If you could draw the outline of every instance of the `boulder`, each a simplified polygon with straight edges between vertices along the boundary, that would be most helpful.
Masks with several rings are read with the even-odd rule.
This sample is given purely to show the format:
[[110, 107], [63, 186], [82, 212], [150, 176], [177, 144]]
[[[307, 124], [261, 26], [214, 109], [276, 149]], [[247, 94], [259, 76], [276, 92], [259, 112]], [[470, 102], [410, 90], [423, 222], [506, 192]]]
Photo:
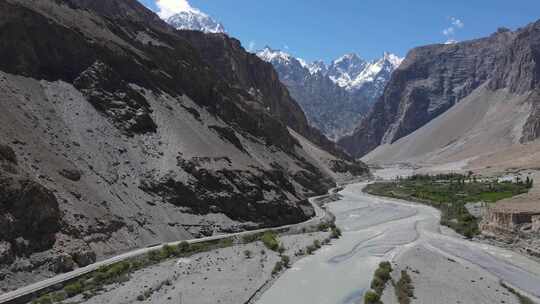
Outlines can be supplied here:
[[17, 160], [16, 155], [12, 148], [11, 148], [8, 146], [0, 144], [0, 161], [6, 161], [17, 164]]
[[3, 241], [0, 241], [0, 265], [3, 264], [11, 264], [14, 260], [15, 259], [11, 244], [7, 242]]
[[92, 264], [96, 262], [96, 256], [95, 252], [91, 251], [90, 249], [86, 250], [85, 249], [81, 249], [71, 254], [74, 261], [79, 267], [83, 267]]
[[72, 181], [80, 181], [82, 174], [83, 173], [79, 170], [73, 169], [64, 169], [60, 171], [59, 170], [59, 174], [67, 179], [71, 180]]
[[73, 259], [70, 255], [66, 254], [62, 254], [55, 256], [50, 265], [49, 266], [49, 270], [53, 271], [55, 273], [65, 273], [71, 271], [75, 269], [75, 263]]

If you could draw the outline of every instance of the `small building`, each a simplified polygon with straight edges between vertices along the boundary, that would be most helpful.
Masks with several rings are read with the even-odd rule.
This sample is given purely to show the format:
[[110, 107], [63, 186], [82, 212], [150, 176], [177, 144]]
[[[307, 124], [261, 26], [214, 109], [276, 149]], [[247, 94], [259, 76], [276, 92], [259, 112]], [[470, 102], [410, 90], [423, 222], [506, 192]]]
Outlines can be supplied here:
[[524, 228], [531, 232], [540, 232], [540, 201], [528, 202], [517, 202], [510, 200], [498, 203], [487, 211], [487, 213], [480, 226], [481, 231], [486, 234], [515, 233]]

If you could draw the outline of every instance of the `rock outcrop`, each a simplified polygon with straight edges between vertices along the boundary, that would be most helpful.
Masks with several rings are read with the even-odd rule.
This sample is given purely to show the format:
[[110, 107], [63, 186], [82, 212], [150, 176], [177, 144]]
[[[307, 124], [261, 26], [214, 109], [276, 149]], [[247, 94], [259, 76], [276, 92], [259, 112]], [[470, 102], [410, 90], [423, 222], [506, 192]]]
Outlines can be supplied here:
[[34, 252], [42, 251], [52, 248], [55, 242], [55, 234], [61, 230], [61, 214], [58, 202], [52, 192], [26, 174], [17, 164], [15, 153], [9, 146], [0, 144], [0, 261], [11, 262], [18, 256], [27, 256]]

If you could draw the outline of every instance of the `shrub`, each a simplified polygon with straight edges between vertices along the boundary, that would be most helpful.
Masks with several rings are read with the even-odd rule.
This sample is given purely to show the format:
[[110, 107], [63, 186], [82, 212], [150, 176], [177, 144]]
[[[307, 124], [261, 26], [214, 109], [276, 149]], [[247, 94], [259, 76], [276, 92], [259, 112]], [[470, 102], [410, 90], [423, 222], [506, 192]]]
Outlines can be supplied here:
[[385, 287], [386, 283], [385, 281], [378, 277], [374, 277], [371, 283], [371, 288], [377, 292], [378, 294], [382, 294], [383, 291]]
[[313, 243], [313, 245], [316, 249], [320, 249], [321, 248], [321, 244], [319, 240], [315, 240]]
[[328, 224], [324, 222], [322, 224], [321, 222], [318, 226], [318, 230], [321, 231], [326, 231], [330, 228]]
[[52, 304], [53, 302], [53, 300], [49, 294], [42, 296], [39, 298], [33, 301], [32, 304]]
[[392, 270], [392, 267], [390, 262], [386, 261], [379, 263], [379, 268], [383, 269], [387, 271], [389, 274]]
[[231, 247], [233, 244], [233, 239], [231, 238], [225, 238], [220, 240], [217, 245], [220, 248]]
[[342, 234], [341, 230], [337, 227], [333, 227], [332, 229], [331, 238], [336, 239], [340, 238], [342, 235]]
[[387, 281], [390, 279], [390, 271], [387, 270], [389, 269], [382, 268], [378, 268], [375, 272], [375, 277], [380, 279], [386, 282]]
[[282, 265], [283, 267], [288, 268], [290, 267], [290, 260], [289, 256], [285, 255], [284, 255], [280, 257], [282, 258], [281, 259]]
[[62, 292], [57, 292], [51, 295], [53, 302], [60, 302], [66, 299], [67, 295], [67, 293], [60, 291]]
[[371, 287], [375, 292], [378, 296], [382, 295], [382, 294], [387, 283], [391, 278], [390, 273], [392, 272], [392, 268], [390, 263], [388, 262], [381, 262], [376, 270], [374, 274], [374, 277], [371, 283]]
[[280, 246], [277, 236], [274, 232], [266, 232], [262, 235], [261, 239], [264, 245], [269, 249], [273, 251], [277, 251], [278, 250]]
[[65, 286], [64, 289], [64, 290], [68, 296], [68, 297], [72, 297], [81, 293], [82, 293], [83, 289], [83, 285], [79, 282], [76, 282]]
[[210, 250], [210, 243], [206, 243], [202, 242], [204, 243], [196, 243], [190, 244], [190, 249], [189, 253], [197, 253], [204, 252]]
[[409, 304], [410, 302], [410, 297], [411, 299], [414, 295], [414, 288], [412, 285], [412, 280], [407, 271], [403, 270], [401, 273], [401, 277], [399, 281], [397, 282], [395, 290], [396, 295], [400, 304]]
[[101, 268], [97, 270], [93, 275], [94, 282], [97, 284], [101, 284], [103, 282], [107, 279], [106, 270], [107, 269]]
[[160, 257], [159, 256], [159, 252], [155, 250], [154, 250], [147, 252], [147, 258], [151, 261], [156, 262], [154, 261], [159, 261]]
[[250, 259], [252, 256], [252, 254], [250, 250], [245, 250], [244, 252], [244, 256], [248, 259]]
[[177, 250], [181, 253], [186, 253], [190, 251], [190, 244], [188, 242], [184, 241], [179, 244], [178, 243]]
[[380, 299], [380, 296], [376, 293], [372, 291], [369, 291], [365, 293], [364, 298], [364, 303], [367, 304], [375, 304], [379, 303]]
[[281, 261], [277, 261], [272, 271], [272, 275], [274, 275], [282, 271], [283, 267], [283, 265]]
[[247, 244], [250, 243], [254, 242], [260, 239], [261, 237], [261, 233], [253, 233], [255, 234], [251, 234], [245, 235], [242, 237], [243, 243]]
[[163, 246], [160, 253], [162, 258], [168, 258], [176, 255], [177, 253], [176, 249], [173, 247], [167, 244]]
[[125, 261], [110, 265], [106, 272], [106, 274], [108, 279], [114, 278], [119, 276], [123, 274], [130, 269], [131, 265], [129, 262]]

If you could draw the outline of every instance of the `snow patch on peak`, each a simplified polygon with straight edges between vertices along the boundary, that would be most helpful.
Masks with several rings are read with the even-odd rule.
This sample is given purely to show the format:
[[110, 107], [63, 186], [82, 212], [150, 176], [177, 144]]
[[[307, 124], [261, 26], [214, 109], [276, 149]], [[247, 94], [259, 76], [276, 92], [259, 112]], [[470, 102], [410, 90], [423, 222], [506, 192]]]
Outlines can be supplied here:
[[304, 59], [300, 58], [296, 58], [300, 63], [302, 67], [303, 67], [309, 70], [310, 68], [310, 66]]
[[327, 70], [327, 66], [326, 65], [322, 60], [317, 60], [319, 61], [315, 61], [309, 64], [307, 67], [311, 75], [314, 75], [319, 73], [326, 74]]
[[264, 49], [257, 52], [256, 55], [263, 60], [271, 63], [275, 63], [276, 61], [280, 63], [286, 63], [284, 64], [290, 63], [293, 57], [291, 55], [280, 50], [274, 50], [267, 46]]
[[348, 53], [337, 59], [332, 62], [335, 65], [350, 62], [359, 61], [363, 61], [357, 54], [353, 53]]
[[366, 84], [379, 82], [384, 83], [389, 80], [390, 75], [401, 63], [404, 59], [392, 53], [385, 52], [382, 58], [368, 62], [361, 59], [357, 56], [346, 55], [333, 62], [332, 66], [329, 68], [331, 80], [341, 87], [349, 91], [355, 91], [360, 89]]
[[215, 20], [213, 18], [197, 9], [191, 7], [184, 11], [177, 13], [165, 19], [165, 21], [175, 28], [179, 30], [188, 30], [201, 31], [207, 33], [226, 33], [225, 29], [223, 25]]
[[384, 60], [388, 62], [396, 69], [400, 66], [404, 59], [404, 58], [398, 56], [394, 54], [386, 52], [384, 52], [383, 59]]

